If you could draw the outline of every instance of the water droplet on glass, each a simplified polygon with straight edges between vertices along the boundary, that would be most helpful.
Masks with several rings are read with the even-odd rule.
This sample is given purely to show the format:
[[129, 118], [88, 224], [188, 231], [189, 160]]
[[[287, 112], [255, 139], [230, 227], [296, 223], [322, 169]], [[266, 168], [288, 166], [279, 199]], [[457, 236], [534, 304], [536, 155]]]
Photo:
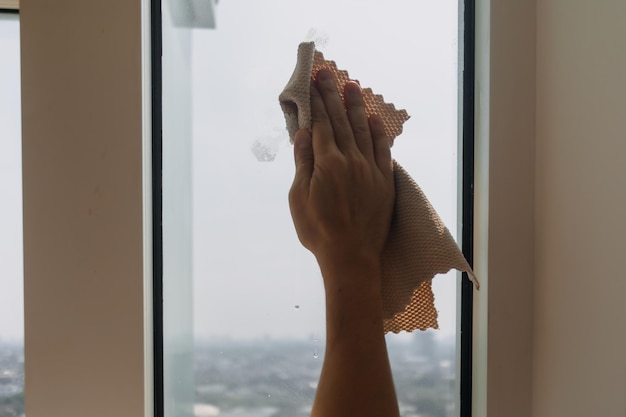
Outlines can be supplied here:
[[315, 359], [319, 358], [318, 346], [319, 340], [315, 335], [313, 340], [314, 344], [314, 348], [313, 357]]
[[267, 397], [270, 398], [271, 396], [271, 394], [267, 394]]
[[294, 305], [294, 309], [296, 309], [296, 310], [300, 308], [300, 306], [298, 305]]

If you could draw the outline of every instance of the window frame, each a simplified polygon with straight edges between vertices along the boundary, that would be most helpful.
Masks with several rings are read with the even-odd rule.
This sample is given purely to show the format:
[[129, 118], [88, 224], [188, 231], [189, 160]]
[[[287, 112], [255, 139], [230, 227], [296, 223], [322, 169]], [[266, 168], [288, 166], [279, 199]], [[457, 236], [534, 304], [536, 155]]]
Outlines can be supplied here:
[[0, 0], [0, 13], [19, 13], [20, 0]]
[[[462, 65], [460, 80], [461, 91], [459, 101], [461, 120], [459, 139], [461, 148], [459, 158], [461, 190], [459, 225], [462, 251], [469, 264], [473, 268], [474, 248], [474, 191], [475, 111], [474, 95], [475, 59], [475, 0], [459, 0], [459, 10], [463, 10], [460, 25], [459, 37], [462, 42], [459, 52], [462, 58], [458, 60]], [[467, 276], [467, 273], [463, 273], [458, 298], [459, 311], [457, 317], [459, 331], [458, 340], [459, 376], [459, 417], [472, 417], [473, 324], [473, 304], [474, 286]]]
[[[475, 105], [474, 101], [475, 59], [475, 0], [458, 0], [462, 19], [459, 20], [459, 41], [462, 48], [459, 52], [459, 61], [462, 72], [459, 76], [459, 85], [463, 86], [459, 96], [459, 141], [462, 151], [459, 155], [460, 198], [459, 233], [463, 253], [471, 265], [473, 261], [474, 233], [474, 157]], [[162, 76], [163, 69], [162, 54], [163, 16], [161, 12], [162, 7], [167, 7], [167, 1], [152, 0], [152, 32], [154, 49], [152, 66], [153, 82], [153, 174], [154, 215], [155, 225], [153, 232], [155, 249], [154, 268], [154, 289], [156, 299], [163, 299], [163, 229], [156, 225], [163, 225], [162, 161], [163, 157], [162, 116], [163, 93]], [[459, 333], [457, 350], [458, 360], [458, 398], [459, 416], [464, 417], [472, 416], [472, 394], [473, 304], [474, 285], [463, 272], [458, 295], [458, 313], [457, 324]], [[170, 360], [164, 350], [164, 305], [155, 303], [154, 308], [155, 328], [159, 329], [154, 335], [155, 357], [155, 404], [156, 416], [164, 416], [167, 402], [164, 386], [166, 382], [164, 364]], [[185, 27], [208, 27], [215, 23], [211, 12], [211, 18], [205, 22], [199, 21], [193, 16], [187, 16], [184, 22], [176, 22]], [[184, 0], [181, 10], [193, 10], [187, 4], [195, 0]]]
[[[94, 0], [68, 0], [63, 7], [51, 7], [46, 0], [32, 0], [21, 5], [23, 94], [24, 173], [27, 178], [25, 204], [26, 391], [28, 417], [47, 416], [58, 407], [66, 416], [84, 415], [86, 406], [92, 416], [154, 415], [153, 371], [159, 369], [152, 356], [152, 258], [151, 163], [151, 128], [158, 128], [150, 114], [152, 85], [150, 79], [150, 8], [147, 0], [119, 1], [105, 5]], [[473, 293], [472, 416], [498, 415], [531, 416], [532, 328], [533, 211], [535, 90], [535, 3], [476, 1], [476, 37], [475, 105], [474, 268], [481, 281], [481, 290]], [[52, 247], [48, 254], [30, 244], [61, 227], [77, 228], [77, 221], [61, 213], [79, 204], [85, 195], [60, 182], [67, 179], [59, 167], [79, 161], [85, 182], [94, 179], [97, 174], [109, 173], [116, 180], [108, 184], [117, 192], [128, 188], [118, 179], [125, 175], [135, 191], [130, 198], [116, 200], [119, 209], [143, 213], [133, 218], [132, 227], [120, 217], [101, 218], [90, 232], [94, 239], [100, 238], [109, 257], [84, 260], [80, 241], [69, 240], [66, 247]], [[130, 248], [140, 264], [122, 280], [87, 282], [63, 277], [58, 267], [55, 285], [42, 281], [38, 263], [49, 264], [55, 255], [62, 255], [66, 265], [77, 265], [75, 275], [129, 260], [121, 254], [120, 245], [129, 240], [141, 243]], [[91, 40], [103, 47], [89, 50], [92, 58], [118, 59], [126, 68], [126, 76], [143, 88], [116, 88], [94, 76], [98, 70], [95, 63], [58, 59], [53, 63], [49, 56], [77, 57], [88, 50], [80, 47]], [[42, 139], [53, 139], [70, 150], [81, 146], [80, 137], [90, 138], [90, 146], [108, 145], [110, 159], [104, 171], [97, 172], [99, 159], [85, 148], [81, 159], [57, 152], [55, 161], [41, 156]], [[116, 28], [134, 48], [134, 53], [116, 43], [117, 37], [106, 38], [92, 29], [121, 14], [125, 16]], [[138, 122], [119, 121], [115, 107], [127, 101], [141, 104], [133, 107], [131, 116]], [[113, 123], [126, 141], [111, 142], [105, 135], [92, 131], [94, 126], [110, 127]], [[73, 103], [87, 84], [94, 96], [109, 98], [103, 102]], [[71, 347], [45, 327], [53, 317], [57, 335], [79, 335]], [[30, 205], [49, 190], [66, 191], [64, 195], [54, 194], [40, 208]], [[80, 376], [88, 365], [89, 378], [66, 379], [59, 385], [58, 371]], [[79, 291], [84, 297], [81, 302], [48, 296]], [[115, 340], [126, 352], [97, 345], [93, 340]], [[84, 77], [65, 77], [78, 62], [87, 72]], [[76, 115], [88, 115], [80, 109], [90, 109], [89, 122], [76, 120]], [[67, 401], [69, 393], [79, 397], [80, 401]], [[42, 157], [50, 170], [42, 173]], [[89, 7], [99, 12], [80, 14]], [[131, 284], [135, 291], [119, 291]], [[143, 167], [140, 175], [130, 165]], [[72, 23], [67, 14], [80, 17]], [[511, 183], [524, 192], [513, 192]], [[90, 298], [100, 309], [90, 307]], [[71, 23], [60, 28], [58, 21]], [[55, 127], [46, 131], [39, 125]], [[53, 101], [59, 95], [66, 99]]]

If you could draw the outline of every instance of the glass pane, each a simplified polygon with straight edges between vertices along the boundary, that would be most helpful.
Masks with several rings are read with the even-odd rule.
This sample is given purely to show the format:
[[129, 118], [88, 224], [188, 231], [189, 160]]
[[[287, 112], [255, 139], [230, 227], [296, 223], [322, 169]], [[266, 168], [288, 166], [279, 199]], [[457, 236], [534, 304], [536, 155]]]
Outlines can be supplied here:
[[176, 0], [164, 1], [163, 14], [163, 169], [163, 275], [164, 308], [163, 315], [164, 341], [163, 351], [164, 359], [164, 404], [166, 416], [191, 416], [193, 412], [194, 390], [193, 367], [193, 318], [192, 289], [191, 184], [191, 76], [190, 57], [191, 33], [189, 29], [176, 23], [187, 11], [183, 6], [187, 2]]
[[[164, 153], [171, 146], [190, 155], [189, 165], [165, 167], [169, 155], [164, 155], [164, 183], [191, 168], [191, 182], [170, 185], [177, 195], [191, 183], [191, 223], [186, 225], [192, 244], [191, 281], [187, 283], [182, 272], [164, 275], [176, 304], [188, 296], [180, 311], [192, 310], [194, 316], [181, 323], [183, 330], [192, 325], [194, 373], [193, 408], [183, 405], [170, 409], [173, 415], [236, 417], [296, 417], [309, 415], [324, 354], [324, 297], [321, 278], [315, 259], [297, 241], [286, 198], [293, 176], [293, 158], [277, 97], [294, 69], [297, 45], [304, 40], [316, 40], [322, 52], [359, 81], [412, 115], [394, 146], [393, 155], [418, 182], [454, 235], [457, 220], [458, 2], [366, 1], [222, 0], [214, 7], [215, 28], [176, 30], [188, 33], [190, 73], [164, 73], [164, 86], [179, 82], [181, 77], [190, 77], [190, 144], [183, 144], [186, 136], [164, 129]], [[446, 417], [456, 415], [456, 275], [452, 273], [434, 280], [440, 330], [387, 336], [402, 417]], [[164, 99], [164, 118], [185, 108]], [[164, 184], [164, 198], [176, 203]], [[164, 62], [172, 59], [164, 49]], [[164, 259], [172, 258], [165, 248]], [[166, 287], [166, 313], [169, 292]]]
[[0, 417], [22, 416], [24, 411], [23, 388], [24, 379], [23, 370], [24, 359], [23, 352], [24, 321], [23, 316], [23, 262], [21, 144], [19, 25], [18, 15], [0, 14], [0, 112], [0, 193], [2, 200], [0, 207], [0, 264], [2, 269], [0, 275]]

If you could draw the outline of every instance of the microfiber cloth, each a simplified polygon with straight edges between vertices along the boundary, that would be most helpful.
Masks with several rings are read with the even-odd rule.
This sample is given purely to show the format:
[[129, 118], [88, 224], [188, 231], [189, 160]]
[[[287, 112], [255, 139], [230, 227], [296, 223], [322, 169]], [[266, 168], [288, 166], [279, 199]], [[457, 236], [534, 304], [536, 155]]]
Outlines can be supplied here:
[[[477, 288], [479, 284], [473, 272], [450, 233], [420, 188], [405, 170], [394, 160], [394, 176], [396, 191], [396, 198], [390, 232], [382, 256], [382, 292], [384, 327], [385, 332], [412, 331], [418, 329], [438, 328], [437, 317], [431, 283], [433, 277], [453, 269], [466, 272]], [[334, 74], [338, 89], [342, 95], [345, 83], [349, 81], [348, 72], [338, 69], [333, 61], [326, 60], [321, 52], [317, 51], [312, 41], [299, 44], [296, 69], [279, 97], [279, 101], [285, 117], [288, 131], [292, 142], [298, 129], [302, 128], [311, 129], [310, 80], [321, 68], [326, 68]], [[409, 117], [405, 110], [397, 110], [393, 104], [385, 103], [382, 96], [373, 94], [371, 89], [363, 88], [363, 97], [368, 115], [375, 114], [382, 118], [387, 136], [391, 142], [401, 133], [403, 124]]]

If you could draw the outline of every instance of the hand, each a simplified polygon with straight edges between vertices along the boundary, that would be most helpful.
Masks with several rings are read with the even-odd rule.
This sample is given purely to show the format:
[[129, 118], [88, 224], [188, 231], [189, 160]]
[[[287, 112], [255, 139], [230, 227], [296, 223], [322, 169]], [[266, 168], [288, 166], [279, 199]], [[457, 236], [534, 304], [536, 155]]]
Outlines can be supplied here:
[[311, 86], [312, 133], [301, 129], [295, 136], [294, 147], [296, 174], [289, 196], [291, 212], [300, 241], [307, 248], [314, 253], [323, 272], [329, 268], [344, 268], [352, 270], [354, 265], [372, 262], [378, 263], [389, 231], [394, 203], [394, 186], [393, 171], [389, 142], [385, 135], [382, 120], [376, 116], [367, 117], [360, 87], [354, 82], [347, 83], [344, 90], [345, 104], [341, 99], [331, 73], [327, 70], [320, 70]]

